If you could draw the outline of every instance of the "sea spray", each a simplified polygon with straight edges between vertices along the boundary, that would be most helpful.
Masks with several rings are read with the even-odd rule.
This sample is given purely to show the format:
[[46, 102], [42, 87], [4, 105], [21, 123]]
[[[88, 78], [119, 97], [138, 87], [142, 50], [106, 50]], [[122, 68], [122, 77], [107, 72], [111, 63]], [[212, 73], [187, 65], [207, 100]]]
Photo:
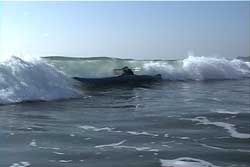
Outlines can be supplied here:
[[228, 60], [224, 58], [217, 58], [197, 57], [189, 57], [183, 61], [183, 68], [185, 72], [187, 72], [191, 79], [198, 80], [222, 79], [241, 79], [245, 77], [249, 77], [250, 71], [250, 67], [245, 63], [240, 60], [236, 60], [236, 59], [232, 60]]
[[143, 70], [144, 70], [146, 74], [148, 73], [152, 74], [161, 73], [164, 79], [171, 80], [213, 80], [236, 79], [241, 79], [250, 77], [250, 67], [248, 63], [240, 60], [235, 59], [233, 60], [229, 60], [222, 58], [202, 57], [198, 57], [190, 56], [183, 60], [177, 61], [174, 63], [167, 61], [158, 61], [145, 63], [143, 66]]
[[64, 74], [53, 67], [53, 66], [46, 63], [42, 60], [35, 60], [25, 61], [20, 58], [16, 57], [12, 57], [1, 62], [0, 63], [0, 104], [4, 104], [15, 103], [25, 101], [35, 101], [39, 100], [46, 101], [51, 100], [68, 98], [72, 98], [80, 96], [79, 92], [73, 85], [71, 79]]

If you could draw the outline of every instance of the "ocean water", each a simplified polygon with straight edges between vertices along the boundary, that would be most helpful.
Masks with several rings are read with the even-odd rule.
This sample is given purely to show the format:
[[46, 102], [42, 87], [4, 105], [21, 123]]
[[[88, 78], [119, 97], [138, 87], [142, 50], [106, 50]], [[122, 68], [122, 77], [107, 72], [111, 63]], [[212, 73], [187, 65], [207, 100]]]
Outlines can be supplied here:
[[[35, 60], [26, 60], [14, 57], [0, 62], [0, 167], [26, 167], [30, 166], [39, 167], [108, 167], [112, 166], [119, 167], [231, 167], [250, 167], [250, 63], [235, 59], [231, 60], [217, 58], [195, 57], [189, 57], [183, 60], [166, 61], [162, 60], [141, 60], [105, 58], [47, 58]], [[130, 86], [102, 87], [88, 88], [70, 78], [74, 76], [89, 77], [97, 77], [112, 76], [112, 69], [121, 67], [126, 65], [132, 67], [139, 74], [162, 74], [163, 78], [162, 82], [134, 87]]]

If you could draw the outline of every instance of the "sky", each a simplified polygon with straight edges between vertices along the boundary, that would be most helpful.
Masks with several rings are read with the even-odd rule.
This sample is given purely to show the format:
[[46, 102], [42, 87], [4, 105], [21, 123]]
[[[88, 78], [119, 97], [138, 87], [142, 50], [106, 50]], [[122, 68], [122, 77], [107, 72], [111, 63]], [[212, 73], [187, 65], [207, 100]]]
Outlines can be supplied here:
[[0, 4], [0, 56], [10, 55], [53, 56], [92, 57], [110, 57], [144, 59], [181, 59], [186, 57], [191, 54], [198, 56], [212, 56], [230, 58], [241, 56], [250, 56], [250, 2], [217, 2], [213, 1], [209, 2], [72, 2], [68, 1], [60, 2], [2, 2]]

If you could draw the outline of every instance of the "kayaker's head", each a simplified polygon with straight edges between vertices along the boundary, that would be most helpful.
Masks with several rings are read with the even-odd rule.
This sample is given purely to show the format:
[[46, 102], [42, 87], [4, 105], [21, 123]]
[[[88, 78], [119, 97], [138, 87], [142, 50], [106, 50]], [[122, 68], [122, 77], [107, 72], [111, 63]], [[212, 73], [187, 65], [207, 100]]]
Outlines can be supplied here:
[[130, 69], [126, 66], [121, 69], [124, 70]]

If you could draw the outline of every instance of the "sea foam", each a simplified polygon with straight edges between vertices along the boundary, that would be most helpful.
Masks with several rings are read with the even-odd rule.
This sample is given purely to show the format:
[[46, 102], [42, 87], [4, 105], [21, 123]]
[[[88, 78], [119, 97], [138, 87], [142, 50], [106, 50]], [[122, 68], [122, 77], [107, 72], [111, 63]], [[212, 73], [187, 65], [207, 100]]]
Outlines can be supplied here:
[[167, 61], [153, 61], [145, 63], [143, 66], [144, 73], [149, 74], [155, 74], [159, 73], [162, 74], [163, 78], [169, 80], [212, 80], [231, 79], [235, 79], [250, 78], [250, 65], [246, 62], [241, 61], [236, 59], [232, 60], [228, 60], [223, 58], [201, 57], [190, 56], [183, 60], [175, 61], [171, 62]]
[[80, 95], [79, 91], [74, 88], [71, 82], [73, 82], [67, 76], [50, 65], [41, 60], [35, 60], [25, 61], [20, 58], [16, 57], [12, 57], [1, 62], [0, 63], [0, 104], [4, 104], [15, 103], [25, 101], [38, 101], [36, 100], [45, 101], [59, 99], [78, 97]]
[[200, 124], [207, 125], [213, 125], [224, 128], [224, 129], [228, 131], [232, 137], [237, 138], [244, 139], [248, 139], [250, 138], [250, 134], [245, 133], [241, 133], [236, 130], [235, 125], [223, 122], [212, 122], [207, 119], [208, 118], [202, 117], [197, 117], [193, 119], [191, 119], [189, 120], [200, 122]]
[[27, 167], [32, 165], [28, 162], [22, 161], [23, 162], [15, 163], [14, 163], [10, 166], [8, 167]]
[[219, 167], [217, 166], [212, 164], [212, 163], [202, 160], [194, 158], [186, 157], [183, 157], [175, 159], [171, 160], [167, 160], [161, 159], [160, 160], [162, 167]]

